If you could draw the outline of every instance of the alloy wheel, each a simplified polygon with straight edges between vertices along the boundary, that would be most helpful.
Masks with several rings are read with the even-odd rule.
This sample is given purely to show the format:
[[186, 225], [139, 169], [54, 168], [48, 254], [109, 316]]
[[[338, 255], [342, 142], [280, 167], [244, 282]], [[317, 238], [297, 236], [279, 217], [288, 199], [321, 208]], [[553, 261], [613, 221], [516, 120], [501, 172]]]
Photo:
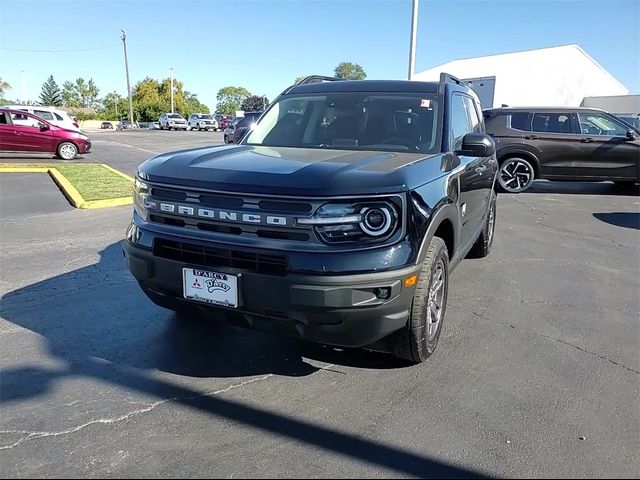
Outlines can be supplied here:
[[522, 159], [509, 159], [502, 164], [500, 171], [499, 181], [502, 188], [509, 193], [517, 193], [522, 192], [529, 188], [534, 179], [534, 173], [530, 164]]
[[440, 326], [443, 315], [444, 301], [444, 295], [446, 288], [446, 278], [444, 261], [440, 258], [433, 271], [428, 293], [426, 314], [427, 336], [429, 341], [434, 339]]

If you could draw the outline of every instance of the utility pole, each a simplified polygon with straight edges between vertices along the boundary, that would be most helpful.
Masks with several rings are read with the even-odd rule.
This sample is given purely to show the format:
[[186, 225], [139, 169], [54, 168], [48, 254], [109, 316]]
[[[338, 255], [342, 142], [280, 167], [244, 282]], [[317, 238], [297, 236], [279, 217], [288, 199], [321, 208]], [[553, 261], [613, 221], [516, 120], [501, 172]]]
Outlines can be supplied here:
[[173, 79], [173, 75], [174, 69], [175, 68], [171, 67], [170, 88], [171, 113], [174, 113], [174, 94]]
[[126, 74], [127, 86], [127, 90], [129, 102], [129, 118], [131, 123], [132, 129], [135, 124], [133, 116], [133, 110], [131, 93], [130, 84], [128, 62], [127, 56], [126, 39], [126, 32], [123, 28], [120, 33], [121, 33], [121, 38], [123, 42], [124, 53]]
[[410, 44], [409, 59], [408, 76], [408, 80], [412, 80], [414, 75], [415, 67], [416, 41], [417, 32], [418, 14], [419, 0], [412, 0], [412, 10], [411, 31]]

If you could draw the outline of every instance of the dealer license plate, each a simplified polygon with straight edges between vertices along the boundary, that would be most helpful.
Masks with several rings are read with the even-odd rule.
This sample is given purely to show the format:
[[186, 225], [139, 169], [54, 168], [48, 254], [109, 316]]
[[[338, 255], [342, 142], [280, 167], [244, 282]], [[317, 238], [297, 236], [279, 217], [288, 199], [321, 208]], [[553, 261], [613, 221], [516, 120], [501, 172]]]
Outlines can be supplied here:
[[238, 306], [238, 287], [237, 276], [228, 274], [192, 268], [183, 268], [183, 286], [184, 298], [205, 303], [235, 308]]

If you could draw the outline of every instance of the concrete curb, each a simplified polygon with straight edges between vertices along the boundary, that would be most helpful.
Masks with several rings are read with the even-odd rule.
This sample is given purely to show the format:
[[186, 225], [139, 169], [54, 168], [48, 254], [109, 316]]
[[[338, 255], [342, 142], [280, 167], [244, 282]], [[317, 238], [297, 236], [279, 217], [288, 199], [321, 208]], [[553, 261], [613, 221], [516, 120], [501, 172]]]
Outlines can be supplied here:
[[[60, 189], [71, 204], [76, 208], [86, 209], [101, 208], [128, 205], [133, 204], [133, 196], [91, 201], [86, 201], [78, 191], [59, 170], [54, 167], [4, 167], [0, 163], [0, 173], [48, 173], [56, 184]], [[98, 164], [101, 166], [132, 182], [134, 180], [125, 174], [105, 164]]]

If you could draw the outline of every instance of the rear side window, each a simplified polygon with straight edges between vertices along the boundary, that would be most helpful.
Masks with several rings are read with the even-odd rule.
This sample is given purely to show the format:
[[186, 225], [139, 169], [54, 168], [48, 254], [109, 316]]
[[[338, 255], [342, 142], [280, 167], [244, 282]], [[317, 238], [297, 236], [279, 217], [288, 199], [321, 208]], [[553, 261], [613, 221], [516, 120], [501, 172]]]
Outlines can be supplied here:
[[531, 131], [531, 123], [529, 119], [529, 112], [515, 112], [510, 115], [510, 127], [514, 129], [525, 131]]
[[46, 120], [54, 120], [54, 116], [51, 112], [47, 111], [39, 110], [34, 110], [34, 114]]
[[549, 133], [571, 133], [571, 127], [570, 114], [566, 113], [536, 113], [533, 115], [532, 130], [536, 132]]

